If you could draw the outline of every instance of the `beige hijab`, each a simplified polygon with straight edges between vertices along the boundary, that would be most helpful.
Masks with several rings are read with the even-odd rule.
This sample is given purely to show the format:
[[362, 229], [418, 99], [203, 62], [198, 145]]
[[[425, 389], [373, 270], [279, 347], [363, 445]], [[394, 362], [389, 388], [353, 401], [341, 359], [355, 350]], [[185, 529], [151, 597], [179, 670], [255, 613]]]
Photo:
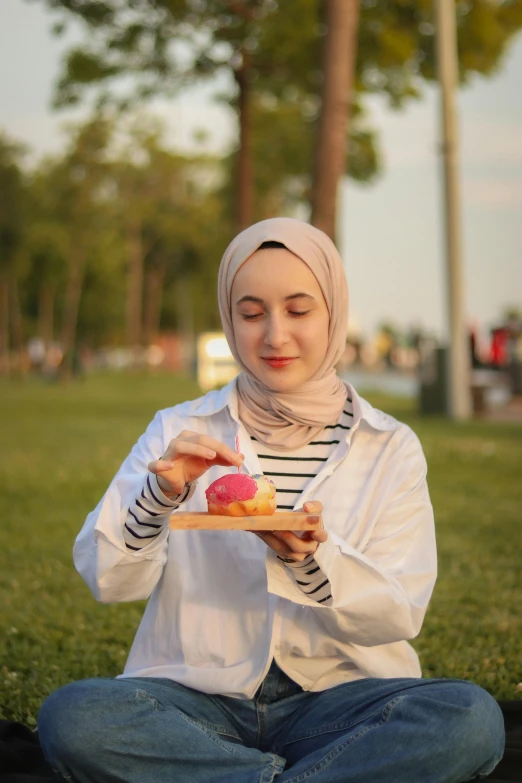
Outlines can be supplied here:
[[[346, 388], [337, 375], [334, 368], [345, 347], [348, 312], [348, 289], [342, 261], [334, 244], [326, 234], [304, 222], [288, 218], [274, 218], [257, 223], [237, 235], [225, 252], [220, 265], [218, 279], [218, 299], [223, 328], [232, 353], [242, 371], [237, 380], [239, 415], [248, 432], [262, 443], [276, 450], [291, 451], [307, 445], [327, 424], [336, 423], [346, 401]], [[292, 391], [280, 393], [271, 390], [250, 373], [238, 355], [232, 323], [231, 289], [234, 277], [241, 265], [266, 241], [280, 242], [308, 266], [316, 278], [322, 290], [330, 316], [328, 344], [322, 364], [308, 381]]]

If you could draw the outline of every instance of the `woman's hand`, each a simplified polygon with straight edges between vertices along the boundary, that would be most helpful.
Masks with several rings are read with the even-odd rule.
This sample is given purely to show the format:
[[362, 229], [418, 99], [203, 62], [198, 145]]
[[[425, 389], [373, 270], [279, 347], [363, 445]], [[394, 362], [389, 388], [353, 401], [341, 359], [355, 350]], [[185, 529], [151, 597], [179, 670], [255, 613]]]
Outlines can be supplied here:
[[242, 454], [238, 454], [223, 443], [208, 436], [185, 430], [170, 442], [165, 454], [159, 459], [149, 463], [148, 470], [156, 475], [159, 486], [165, 495], [175, 495], [180, 494], [187, 483], [194, 481], [202, 475], [211, 467], [215, 465], [239, 467], [243, 462], [244, 458]]
[[[300, 536], [296, 535], [293, 531], [252, 531], [259, 537], [274, 551], [282, 558], [288, 558], [298, 562], [302, 561], [311, 554], [315, 552], [320, 544], [326, 541], [328, 536], [327, 532], [322, 527], [312, 531], [306, 531]], [[318, 501], [310, 501], [304, 504], [303, 511], [310, 514], [316, 514], [319, 516], [322, 510], [322, 504]]]

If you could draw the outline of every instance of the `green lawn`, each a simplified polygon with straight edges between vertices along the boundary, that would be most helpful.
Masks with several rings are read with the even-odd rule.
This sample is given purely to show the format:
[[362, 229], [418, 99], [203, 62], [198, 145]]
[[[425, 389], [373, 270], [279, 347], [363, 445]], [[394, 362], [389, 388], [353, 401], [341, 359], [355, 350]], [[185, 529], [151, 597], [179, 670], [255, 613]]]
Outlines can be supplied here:
[[[2, 547], [0, 551], [0, 716], [34, 724], [40, 702], [51, 690], [73, 679], [120, 673], [143, 608], [143, 604], [98, 605], [72, 566], [71, 546], [87, 512], [95, 506], [116, 469], [157, 409], [199, 394], [195, 384], [187, 378], [158, 374], [109, 374], [92, 376], [65, 387], [30, 380], [0, 384], [0, 483], [2, 523]], [[429, 465], [430, 488], [436, 513], [440, 559], [440, 577], [421, 636], [415, 642], [426, 675], [469, 678], [484, 686], [497, 698], [517, 699], [520, 679], [522, 582], [521, 525], [522, 495], [522, 426], [476, 422], [458, 426], [438, 418], [419, 419], [408, 401], [369, 395], [372, 402], [411, 424], [423, 442]]]

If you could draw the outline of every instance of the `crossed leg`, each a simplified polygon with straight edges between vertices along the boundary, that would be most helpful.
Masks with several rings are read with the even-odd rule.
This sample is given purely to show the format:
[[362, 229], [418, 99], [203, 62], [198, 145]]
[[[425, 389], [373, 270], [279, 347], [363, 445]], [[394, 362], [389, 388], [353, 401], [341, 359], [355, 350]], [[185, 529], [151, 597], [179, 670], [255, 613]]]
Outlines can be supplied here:
[[339, 686], [317, 694], [298, 710], [270, 745], [271, 751], [286, 759], [286, 769], [277, 779], [278, 783], [369, 783], [459, 783], [487, 776], [503, 755], [505, 735], [502, 713], [495, 701], [486, 691], [471, 683], [459, 680], [379, 679], [371, 678]]

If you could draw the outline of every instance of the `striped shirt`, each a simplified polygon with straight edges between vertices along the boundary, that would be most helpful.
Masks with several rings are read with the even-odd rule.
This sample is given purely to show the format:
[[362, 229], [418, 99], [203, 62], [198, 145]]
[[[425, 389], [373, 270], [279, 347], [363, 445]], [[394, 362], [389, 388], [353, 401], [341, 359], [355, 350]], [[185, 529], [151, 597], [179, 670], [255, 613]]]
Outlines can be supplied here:
[[[311, 479], [314, 478], [333, 452], [346, 431], [351, 429], [353, 421], [353, 404], [348, 398], [337, 424], [328, 425], [308, 444], [290, 455], [270, 449], [250, 437], [257, 452], [263, 474], [271, 478], [276, 487], [277, 510], [294, 510], [299, 497]], [[332, 598], [328, 579], [311, 554], [302, 562], [295, 562], [279, 557], [291, 571], [296, 582], [304, 592], [319, 603], [330, 604]]]
[[[353, 420], [352, 400], [347, 399], [344, 409], [337, 423], [325, 427], [309, 444], [290, 455], [270, 449], [252, 437], [252, 442], [258, 456], [263, 474], [272, 479], [276, 487], [277, 510], [293, 510], [299, 497], [309, 481], [316, 475], [333, 452], [345, 432], [351, 428]], [[137, 552], [159, 535], [161, 531], [168, 522], [173, 511], [192, 496], [195, 486], [187, 486], [181, 494], [169, 500], [160, 489], [155, 474], [148, 473], [142, 491], [129, 508], [123, 532], [126, 548]], [[304, 592], [319, 603], [329, 605], [331, 597], [329, 580], [310, 554], [303, 562], [296, 562], [279, 558], [289, 569], [296, 582]]]

